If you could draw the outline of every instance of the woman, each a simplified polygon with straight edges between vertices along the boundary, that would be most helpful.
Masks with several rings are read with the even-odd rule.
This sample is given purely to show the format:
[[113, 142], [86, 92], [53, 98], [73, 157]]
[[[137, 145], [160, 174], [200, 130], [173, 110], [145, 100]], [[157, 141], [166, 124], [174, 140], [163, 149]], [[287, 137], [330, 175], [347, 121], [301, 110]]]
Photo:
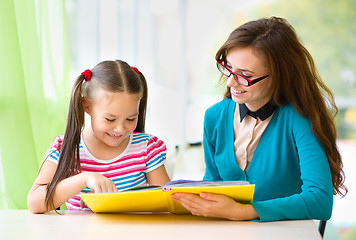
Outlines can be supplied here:
[[[300, 42], [292, 26], [285, 19], [274, 17], [249, 22], [239, 27], [231, 33], [228, 39], [218, 51], [216, 55], [217, 66], [227, 84], [225, 99], [206, 110], [204, 125], [204, 151], [206, 166], [204, 180], [246, 180], [255, 185], [254, 201], [250, 204], [240, 204], [225, 196], [205, 193], [200, 194], [200, 196], [181, 193], [175, 194], [171, 197], [180, 203], [195, 215], [226, 218], [233, 220], [246, 220], [257, 219], [261, 221], [271, 221], [287, 219], [314, 219], [327, 220], [332, 216], [333, 194], [345, 195], [348, 191], [344, 185], [344, 174], [342, 170], [342, 161], [336, 145], [336, 129], [333, 120], [337, 110], [332, 93], [321, 80], [311, 55]], [[329, 111], [328, 106], [332, 107], [334, 111]]]

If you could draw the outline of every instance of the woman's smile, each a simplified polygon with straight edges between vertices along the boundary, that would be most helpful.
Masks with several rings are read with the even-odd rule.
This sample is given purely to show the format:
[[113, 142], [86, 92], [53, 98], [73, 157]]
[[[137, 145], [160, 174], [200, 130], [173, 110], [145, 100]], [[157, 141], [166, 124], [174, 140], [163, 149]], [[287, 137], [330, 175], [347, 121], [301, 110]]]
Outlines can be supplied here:
[[236, 90], [235, 91], [232, 87], [231, 89], [231, 94], [234, 96], [240, 96], [245, 93], [248, 91], [240, 90], [242, 91]]

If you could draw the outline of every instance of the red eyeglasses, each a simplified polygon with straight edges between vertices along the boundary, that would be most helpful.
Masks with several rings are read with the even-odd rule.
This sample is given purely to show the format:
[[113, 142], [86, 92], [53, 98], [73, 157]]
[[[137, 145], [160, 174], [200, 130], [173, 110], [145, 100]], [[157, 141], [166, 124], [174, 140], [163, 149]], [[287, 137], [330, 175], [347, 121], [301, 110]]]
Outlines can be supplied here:
[[268, 75], [267, 75], [251, 80], [244, 76], [237, 73], [233, 72], [224, 65], [222, 64], [222, 60], [218, 61], [217, 62], [217, 67], [220, 72], [226, 77], [228, 78], [229, 77], [232, 75], [234, 76], [234, 80], [239, 84], [247, 87], [257, 83], [258, 82], [270, 76]]

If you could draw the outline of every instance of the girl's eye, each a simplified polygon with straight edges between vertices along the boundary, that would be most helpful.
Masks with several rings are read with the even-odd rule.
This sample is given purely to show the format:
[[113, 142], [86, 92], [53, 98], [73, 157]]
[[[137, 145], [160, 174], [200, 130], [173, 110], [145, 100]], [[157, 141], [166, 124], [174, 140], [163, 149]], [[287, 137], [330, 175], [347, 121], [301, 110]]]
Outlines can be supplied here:
[[135, 121], [136, 118], [128, 118], [127, 121], [131, 121], [129, 122]]
[[110, 119], [106, 118], [107, 121], [110, 122], [114, 122], [116, 120], [114, 119]]

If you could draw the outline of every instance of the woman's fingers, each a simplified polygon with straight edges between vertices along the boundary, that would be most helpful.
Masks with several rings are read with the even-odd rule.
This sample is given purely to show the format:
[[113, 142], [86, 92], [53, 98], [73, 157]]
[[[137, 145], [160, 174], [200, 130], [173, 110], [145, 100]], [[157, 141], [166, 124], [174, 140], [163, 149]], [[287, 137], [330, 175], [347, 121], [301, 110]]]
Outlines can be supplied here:
[[203, 199], [198, 195], [186, 193], [176, 193], [172, 195], [172, 199], [178, 202], [184, 207], [188, 210], [193, 214], [196, 215], [205, 216], [204, 209], [209, 208], [209, 204], [208, 200]]

